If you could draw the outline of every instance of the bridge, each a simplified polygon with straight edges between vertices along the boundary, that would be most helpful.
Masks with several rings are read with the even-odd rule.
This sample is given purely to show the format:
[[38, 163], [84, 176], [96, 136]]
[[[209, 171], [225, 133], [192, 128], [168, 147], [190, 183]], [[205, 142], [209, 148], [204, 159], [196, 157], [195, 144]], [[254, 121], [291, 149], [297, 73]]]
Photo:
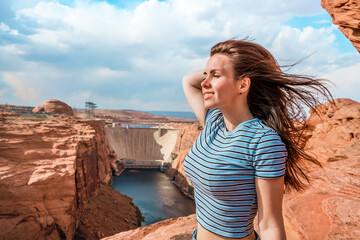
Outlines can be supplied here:
[[171, 157], [171, 153], [176, 143], [177, 135], [179, 130], [175, 129], [157, 128], [140, 128], [138, 127], [126, 128], [118, 126], [106, 127], [105, 132], [110, 146], [122, 161], [126, 168], [136, 169], [159, 168], [165, 168]]

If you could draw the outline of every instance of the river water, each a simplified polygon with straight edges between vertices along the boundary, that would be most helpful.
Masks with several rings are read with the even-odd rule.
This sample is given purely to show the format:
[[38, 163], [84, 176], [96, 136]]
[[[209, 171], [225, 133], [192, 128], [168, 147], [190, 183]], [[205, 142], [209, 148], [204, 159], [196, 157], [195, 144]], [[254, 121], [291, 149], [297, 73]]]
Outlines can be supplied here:
[[192, 200], [185, 197], [176, 186], [172, 184], [168, 176], [158, 170], [147, 169], [145, 170], [131, 170], [127, 169], [119, 176], [113, 178], [113, 188], [120, 192], [133, 198], [135, 205], [139, 207], [146, 221], [141, 224], [143, 225], [148, 225], [168, 218], [175, 217], [186, 216], [195, 213], [195, 206]]

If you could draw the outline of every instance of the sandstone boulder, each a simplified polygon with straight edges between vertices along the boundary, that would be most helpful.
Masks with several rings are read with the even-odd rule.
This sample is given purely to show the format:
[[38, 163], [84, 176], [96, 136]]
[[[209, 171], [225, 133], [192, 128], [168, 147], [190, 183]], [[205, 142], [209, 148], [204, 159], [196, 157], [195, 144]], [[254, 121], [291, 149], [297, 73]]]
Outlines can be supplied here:
[[[360, 103], [350, 99], [335, 99], [335, 105], [329, 102], [326, 103], [317, 107], [317, 109], [320, 114], [319, 116], [313, 113], [311, 115], [307, 122], [308, 127], [313, 130], [305, 148], [307, 152], [314, 156], [323, 163], [333, 161], [340, 160], [348, 157], [350, 149], [356, 152], [356, 145], [360, 140]], [[360, 148], [358, 153], [360, 154]]]
[[73, 112], [72, 108], [65, 103], [61, 101], [54, 99], [49, 99], [44, 102], [39, 106], [34, 108], [32, 111], [35, 112], [39, 112], [54, 113], [63, 114], [71, 116], [74, 116], [74, 112]]
[[330, 15], [332, 17], [333, 23], [339, 26], [339, 28], [347, 38], [351, 41], [353, 45], [358, 51], [360, 54], [360, 2], [357, 0], [322, 0], [321, 5]]
[[127, 231], [102, 239], [105, 240], [166, 240], [189, 240], [192, 238], [192, 234], [197, 225], [195, 213], [186, 217], [173, 218], [164, 220], [147, 226], [143, 226], [139, 228], [132, 230]]

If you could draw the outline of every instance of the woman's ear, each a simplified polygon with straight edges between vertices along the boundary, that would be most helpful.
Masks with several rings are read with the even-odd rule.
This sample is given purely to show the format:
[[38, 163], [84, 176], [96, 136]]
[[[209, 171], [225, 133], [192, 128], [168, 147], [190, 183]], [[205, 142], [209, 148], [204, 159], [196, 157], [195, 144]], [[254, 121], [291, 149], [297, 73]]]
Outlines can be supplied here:
[[240, 95], [245, 93], [245, 92], [249, 91], [250, 85], [251, 85], [251, 81], [249, 77], [246, 77], [237, 81], [237, 87], [239, 91], [239, 93]]

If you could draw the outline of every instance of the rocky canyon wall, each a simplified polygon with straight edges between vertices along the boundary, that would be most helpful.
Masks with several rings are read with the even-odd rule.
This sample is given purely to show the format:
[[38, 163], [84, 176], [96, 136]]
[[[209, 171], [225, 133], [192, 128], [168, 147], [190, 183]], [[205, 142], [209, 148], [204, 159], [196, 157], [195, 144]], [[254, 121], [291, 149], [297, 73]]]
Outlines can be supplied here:
[[360, 184], [360, 103], [349, 99], [335, 99], [335, 105], [328, 103], [318, 106], [320, 116], [312, 114], [307, 123], [309, 128], [313, 130], [309, 139], [305, 147], [306, 151], [320, 161], [323, 167], [309, 166], [309, 176], [312, 181], [310, 186], [302, 193], [296, 192], [285, 194], [284, 203], [284, 214], [289, 224], [298, 232], [300, 239], [360, 239], [359, 222], [360, 224]]
[[321, 0], [321, 6], [329, 13], [332, 18], [333, 23], [339, 26], [339, 30], [351, 41], [353, 45], [357, 50], [360, 54], [360, 2], [357, 0]]
[[172, 156], [173, 160], [172, 165], [170, 169], [166, 171], [167, 175], [173, 180], [174, 184], [178, 186], [183, 193], [187, 196], [193, 199], [193, 188], [191, 182], [187, 179], [185, 175], [183, 166], [184, 160], [192, 145], [202, 130], [202, 126], [198, 122], [190, 125], [185, 125], [179, 130], [175, 145], [172, 151]]
[[[111, 183], [110, 152], [101, 122], [81, 120], [73, 117], [62, 115], [32, 114], [24, 114], [1, 112], [0, 117], [0, 239], [73, 239], [76, 234], [87, 239], [98, 239], [125, 230], [137, 227], [136, 209], [131, 200], [121, 195], [111, 188], [106, 188], [107, 183]], [[122, 212], [118, 212], [118, 208], [102, 210], [101, 206], [107, 202], [109, 206], [118, 203]]]

